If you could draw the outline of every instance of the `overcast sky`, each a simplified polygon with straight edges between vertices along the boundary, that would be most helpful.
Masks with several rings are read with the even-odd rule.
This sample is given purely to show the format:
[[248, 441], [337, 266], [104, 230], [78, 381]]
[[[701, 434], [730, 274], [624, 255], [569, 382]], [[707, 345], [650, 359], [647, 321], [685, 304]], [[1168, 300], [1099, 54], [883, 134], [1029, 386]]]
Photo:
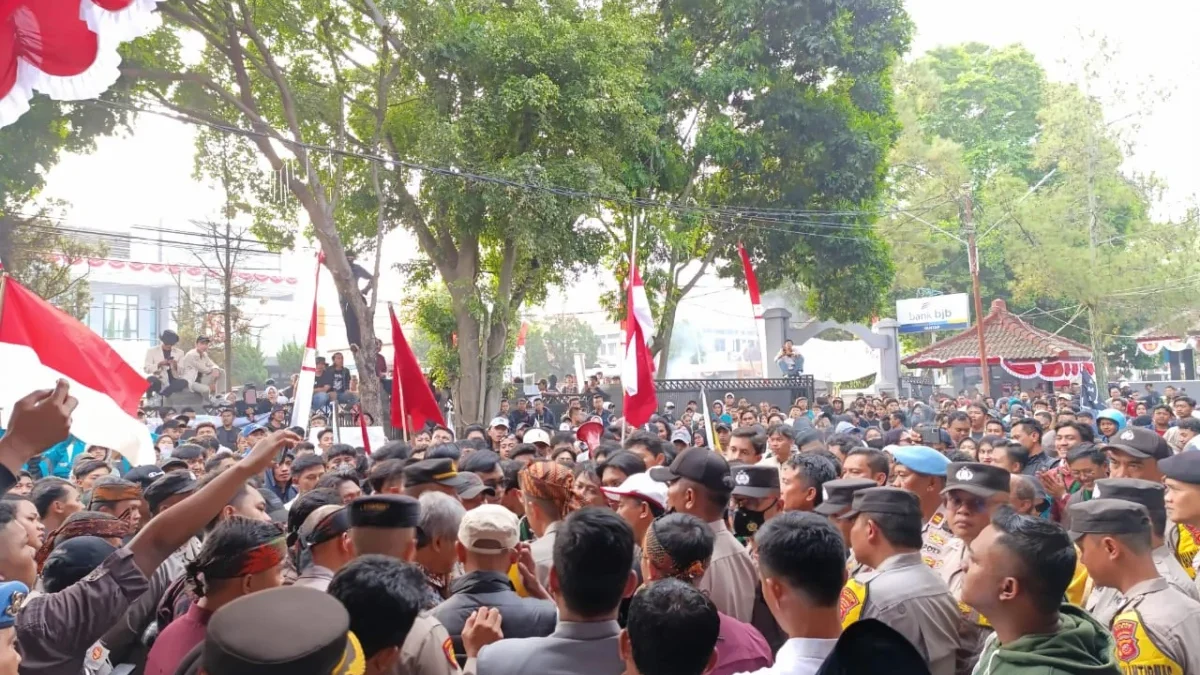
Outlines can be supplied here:
[[[1169, 186], [1158, 213], [1178, 217], [1200, 192], [1200, 51], [1195, 48], [1195, 31], [1200, 22], [1200, 3], [1193, 0], [1149, 0], [1138, 3], [1108, 0], [910, 0], [906, 3], [917, 29], [911, 56], [943, 44], [977, 41], [999, 46], [1019, 42], [1030, 48], [1054, 80], [1077, 80], [1078, 66], [1095, 46], [1079, 35], [1104, 36], [1119, 51], [1106, 90], [1095, 92], [1106, 99], [1117, 84], [1128, 90], [1151, 82], [1171, 95], [1140, 123], [1135, 152], [1128, 165], [1135, 171], [1157, 173]], [[99, 140], [95, 154], [67, 157], [50, 172], [46, 195], [71, 202], [65, 219], [71, 226], [124, 230], [131, 224], [175, 228], [191, 219], [210, 217], [220, 199], [212, 188], [193, 180], [193, 130], [179, 122], [143, 115], [130, 135]], [[750, 313], [746, 297], [715, 278], [706, 280], [681, 307], [680, 317], [715, 324], [728, 323], [729, 316], [713, 316], [716, 307], [733, 317]], [[574, 292], [553, 294], [545, 309], [551, 312], [582, 312], [587, 319], [600, 316], [591, 293]], [[385, 246], [385, 263], [393, 262], [391, 251], [413, 250], [406, 233], [397, 233]], [[311, 264], [306, 258], [294, 257], [295, 276], [308, 279]], [[1111, 119], [1128, 112], [1118, 100], [1108, 112]], [[398, 284], [389, 284], [396, 292], [383, 294], [384, 299], [399, 299], [404, 294]]]

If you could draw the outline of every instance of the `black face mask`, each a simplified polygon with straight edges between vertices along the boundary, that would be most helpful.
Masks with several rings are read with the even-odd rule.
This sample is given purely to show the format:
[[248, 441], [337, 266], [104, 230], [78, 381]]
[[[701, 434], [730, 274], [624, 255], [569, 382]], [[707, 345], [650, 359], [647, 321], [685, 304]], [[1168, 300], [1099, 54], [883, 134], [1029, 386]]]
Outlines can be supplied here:
[[733, 532], [736, 537], [740, 537], [748, 539], [753, 538], [758, 529], [763, 525], [766, 519], [766, 512], [774, 508], [778, 502], [778, 499], [765, 509], [761, 511], [756, 511], [742, 507], [735, 510], [733, 516]]

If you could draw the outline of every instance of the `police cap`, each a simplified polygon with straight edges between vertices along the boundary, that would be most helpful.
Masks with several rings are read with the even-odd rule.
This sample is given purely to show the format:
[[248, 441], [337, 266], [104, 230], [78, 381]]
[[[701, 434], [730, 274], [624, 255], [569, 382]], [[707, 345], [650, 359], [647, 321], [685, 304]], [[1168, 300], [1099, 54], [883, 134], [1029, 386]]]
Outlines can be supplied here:
[[973, 462], [952, 462], [947, 465], [946, 473], [947, 479], [946, 486], [941, 491], [943, 495], [952, 490], [961, 490], [980, 497], [987, 498], [999, 493], [1009, 493], [1011, 476], [1008, 471], [998, 466]]
[[1092, 500], [1071, 505], [1068, 510], [1071, 524], [1069, 533], [1073, 540], [1077, 540], [1086, 534], [1125, 534], [1150, 533], [1152, 526], [1148, 510], [1143, 505], [1122, 499], [1109, 499], [1105, 498]]
[[815, 512], [824, 515], [834, 515], [851, 506], [855, 495], [859, 491], [879, 486], [875, 481], [863, 478], [844, 478], [825, 482], [822, 487], [822, 503], [813, 508]]
[[919, 501], [916, 495], [908, 490], [892, 487], [872, 487], [855, 492], [851, 510], [839, 517], [845, 519], [856, 517], [860, 513], [886, 514], [911, 517], [919, 521], [921, 517], [921, 513]]
[[734, 485], [731, 495], [755, 498], [760, 498], [779, 494], [780, 490], [779, 469], [774, 466], [744, 465], [731, 466]]
[[405, 495], [381, 494], [361, 497], [355, 500], [348, 506], [350, 526], [355, 527], [371, 527], [391, 529], [416, 528], [420, 518], [420, 508], [417, 500]]
[[1200, 452], [1194, 451], [1185, 451], [1158, 462], [1158, 467], [1167, 478], [1186, 483], [1200, 485]]

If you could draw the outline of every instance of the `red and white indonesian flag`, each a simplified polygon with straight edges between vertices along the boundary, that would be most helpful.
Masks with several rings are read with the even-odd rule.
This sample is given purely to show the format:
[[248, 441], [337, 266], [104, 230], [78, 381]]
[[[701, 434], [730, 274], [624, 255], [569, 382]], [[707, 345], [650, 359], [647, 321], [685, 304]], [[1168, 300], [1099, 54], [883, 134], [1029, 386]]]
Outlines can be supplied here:
[[318, 253], [314, 285], [312, 308], [301, 369], [292, 401], [292, 413], [291, 426], [297, 426], [307, 430], [309, 426], [316, 370], [315, 366], [316, 354], [318, 307], [318, 291], [321, 265], [324, 260], [324, 253]]
[[37, 389], [53, 389], [60, 378], [68, 381], [71, 395], [79, 401], [72, 415], [71, 434], [88, 444], [102, 446], [119, 452], [134, 465], [155, 464], [156, 457], [148, 428], [135, 418], [139, 402], [148, 385], [147, 380], [130, 366], [98, 335], [82, 323], [50, 304], [9, 277], [3, 276], [0, 280], [0, 362], [4, 368], [0, 380], [0, 406], [6, 419], [16, 401]]
[[622, 383], [624, 391], [624, 417], [627, 423], [633, 426], [645, 425], [658, 407], [653, 377], [654, 365], [646, 340], [655, 332], [648, 297], [636, 266], [631, 266], [631, 277], [628, 292], [626, 322], [626, 351], [622, 369]]

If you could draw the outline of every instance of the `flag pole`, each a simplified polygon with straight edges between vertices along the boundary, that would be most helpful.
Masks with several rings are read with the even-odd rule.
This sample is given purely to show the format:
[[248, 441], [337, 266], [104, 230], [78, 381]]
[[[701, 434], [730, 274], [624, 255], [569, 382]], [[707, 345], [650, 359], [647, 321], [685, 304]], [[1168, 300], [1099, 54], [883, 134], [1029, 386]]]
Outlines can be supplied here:
[[717, 452], [721, 452], [720, 445], [716, 438], [708, 406], [705, 389], [701, 387], [701, 394], [706, 434], [707, 435], [710, 448]]
[[[404, 397], [404, 389], [403, 384], [399, 376], [399, 366], [398, 359], [393, 358], [392, 370], [393, 372], [393, 386], [399, 405], [401, 421], [402, 438], [405, 443], [409, 442], [409, 433], [408, 429], [409, 423]], [[388, 302], [388, 306], [391, 317], [395, 318], [393, 302]], [[396, 343], [396, 335], [393, 334], [393, 350], [395, 353]]]
[[[636, 250], [639, 219], [636, 213], [633, 218], [633, 224], [631, 238], [629, 270], [627, 274], [626, 301], [626, 330], [628, 334], [628, 321], [637, 319], [631, 319], [632, 303], [632, 284], [633, 274], [636, 263]], [[622, 416], [621, 439], [622, 447], [624, 445], [628, 424], [626, 420], [626, 412], [623, 405]], [[629, 343], [627, 338], [626, 349], [627, 359], [628, 357]], [[628, 384], [623, 382], [622, 386], [623, 390]]]

